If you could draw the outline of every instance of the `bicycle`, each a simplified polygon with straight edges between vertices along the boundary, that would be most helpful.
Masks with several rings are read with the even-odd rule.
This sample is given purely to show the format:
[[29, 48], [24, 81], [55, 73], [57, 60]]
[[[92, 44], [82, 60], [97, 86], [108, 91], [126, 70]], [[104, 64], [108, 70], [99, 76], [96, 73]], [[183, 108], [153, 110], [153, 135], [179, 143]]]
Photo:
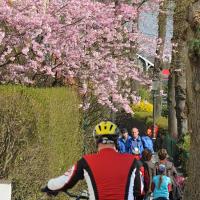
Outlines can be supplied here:
[[[70, 192], [67, 190], [65, 191], [61, 191], [63, 192], [70, 197], [74, 198], [76, 200], [86, 199], [89, 200], [89, 195], [87, 191], [85, 190], [84, 190], [79, 194], [74, 194]], [[49, 192], [45, 189], [47, 188], [43, 188], [42, 187], [41, 192], [45, 193]], [[51, 195], [53, 196], [57, 196], [58, 194], [58, 192], [54, 192], [52, 191]], [[41, 200], [45, 198], [43, 196]]]
[[65, 191], [65, 195], [66, 194], [70, 197], [75, 198], [77, 200], [84, 199], [88, 199], [89, 200], [88, 192], [87, 191], [83, 191], [79, 194], [78, 195], [68, 192], [70, 191]]

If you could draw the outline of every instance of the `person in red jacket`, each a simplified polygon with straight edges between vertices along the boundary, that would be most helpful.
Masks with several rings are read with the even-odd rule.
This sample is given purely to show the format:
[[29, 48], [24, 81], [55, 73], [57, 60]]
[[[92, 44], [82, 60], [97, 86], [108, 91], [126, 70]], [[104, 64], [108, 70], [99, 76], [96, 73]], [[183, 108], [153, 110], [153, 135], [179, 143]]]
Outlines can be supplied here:
[[98, 151], [97, 153], [83, 156], [76, 164], [63, 175], [49, 180], [46, 187], [41, 190], [49, 195], [56, 195], [60, 192], [68, 189], [73, 187], [79, 180], [85, 179], [88, 186], [89, 199], [94, 200], [134, 200], [138, 194], [143, 194], [144, 183], [143, 182], [142, 172], [140, 172], [139, 166], [136, 159], [134, 159], [134, 156], [130, 154], [121, 154], [117, 152], [116, 148], [118, 136], [119, 131], [116, 125], [109, 121], [104, 121], [96, 125], [94, 132], [94, 136], [96, 140]]

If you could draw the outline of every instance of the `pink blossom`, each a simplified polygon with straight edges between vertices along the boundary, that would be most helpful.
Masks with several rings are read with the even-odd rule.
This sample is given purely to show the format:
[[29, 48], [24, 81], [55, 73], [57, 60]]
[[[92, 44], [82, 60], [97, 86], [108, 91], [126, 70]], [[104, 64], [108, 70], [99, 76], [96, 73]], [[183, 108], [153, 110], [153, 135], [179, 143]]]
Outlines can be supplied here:
[[[76, 79], [80, 86], [80, 94], [93, 94], [98, 98], [98, 102], [106, 106], [115, 111], [120, 107], [130, 113], [129, 100], [130, 96], [136, 96], [132, 98], [138, 99], [136, 95], [131, 93], [131, 83], [121, 87], [121, 81], [138, 81], [145, 84], [148, 82], [148, 78], [141, 73], [130, 56], [131, 50], [139, 44], [139, 49], [144, 49], [145, 43], [153, 43], [152, 41], [145, 38], [133, 27], [130, 32], [123, 22], [131, 23], [138, 15], [136, 7], [122, 3], [119, 7], [115, 7], [114, 3], [102, 3], [90, 0], [67, 0], [69, 1], [53, 0], [49, 1], [48, 6], [41, 0], [34, 1], [28, 0], [23, 0], [17, 1], [11, 6], [7, 5], [7, 0], [2, 0], [0, 6], [0, 20], [5, 21], [7, 26], [13, 29], [12, 34], [5, 32], [0, 32], [0, 43], [6, 46], [6, 51], [0, 57], [0, 64], [6, 63], [7, 57], [11, 57], [12, 61], [16, 59], [18, 54], [13, 55], [13, 47], [20, 47], [21, 51], [19, 54], [24, 54], [27, 60], [23, 67], [14, 64], [7, 66], [8, 74], [3, 81], [15, 80], [15, 82], [30, 83], [34, 83], [31, 79], [27, 79], [27, 74], [41, 72], [48, 76], [55, 77], [55, 72], [59, 73], [59, 77]], [[87, 109], [91, 106], [87, 103], [83, 107]], [[90, 83], [85, 85], [86, 82]]]
[[22, 53], [26, 55], [27, 55], [29, 51], [29, 47], [26, 47], [22, 49]]
[[3, 38], [4, 40], [5, 34], [5, 32], [1, 32], [0, 30], [0, 43], [1, 45]]

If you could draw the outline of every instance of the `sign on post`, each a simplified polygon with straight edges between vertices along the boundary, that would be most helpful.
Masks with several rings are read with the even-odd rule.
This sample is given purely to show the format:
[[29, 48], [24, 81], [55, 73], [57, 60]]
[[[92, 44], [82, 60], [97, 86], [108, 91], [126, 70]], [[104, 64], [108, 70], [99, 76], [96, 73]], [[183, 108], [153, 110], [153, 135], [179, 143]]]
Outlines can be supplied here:
[[0, 200], [11, 200], [11, 182], [7, 181], [1, 181], [0, 179]]

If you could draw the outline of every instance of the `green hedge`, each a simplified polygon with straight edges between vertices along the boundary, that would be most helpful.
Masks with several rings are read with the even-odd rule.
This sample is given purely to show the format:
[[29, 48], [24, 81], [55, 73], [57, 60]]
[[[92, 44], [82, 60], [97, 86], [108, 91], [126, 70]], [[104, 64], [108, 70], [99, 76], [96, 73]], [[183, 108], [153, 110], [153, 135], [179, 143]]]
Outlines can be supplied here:
[[[53, 88], [39, 89], [16, 86], [0, 86], [0, 92], [1, 108], [4, 108], [4, 113], [0, 115], [1, 130], [0, 130], [1, 138], [5, 137], [6, 130], [10, 127], [12, 127], [14, 137], [18, 136], [17, 140], [24, 142], [18, 144], [19, 150], [15, 156], [16, 157], [15, 162], [11, 163], [8, 173], [4, 176], [13, 182], [13, 200], [36, 200], [40, 199], [42, 194], [39, 191], [40, 187], [45, 184], [49, 178], [60, 175], [78, 159], [80, 158], [83, 150], [83, 140], [79, 128], [81, 116], [78, 107], [80, 102], [75, 90], [68, 88]], [[66, 199], [66, 197], [61, 195], [55, 199]]]
[[[144, 122], [146, 125], [148, 127], [154, 124], [153, 123], [152, 113], [146, 112], [136, 112], [133, 117], [137, 120], [141, 121], [145, 121]], [[168, 129], [168, 119], [165, 117], [159, 117], [156, 121], [156, 125], [158, 125], [159, 129], [162, 133], [166, 133], [166, 132]]]

